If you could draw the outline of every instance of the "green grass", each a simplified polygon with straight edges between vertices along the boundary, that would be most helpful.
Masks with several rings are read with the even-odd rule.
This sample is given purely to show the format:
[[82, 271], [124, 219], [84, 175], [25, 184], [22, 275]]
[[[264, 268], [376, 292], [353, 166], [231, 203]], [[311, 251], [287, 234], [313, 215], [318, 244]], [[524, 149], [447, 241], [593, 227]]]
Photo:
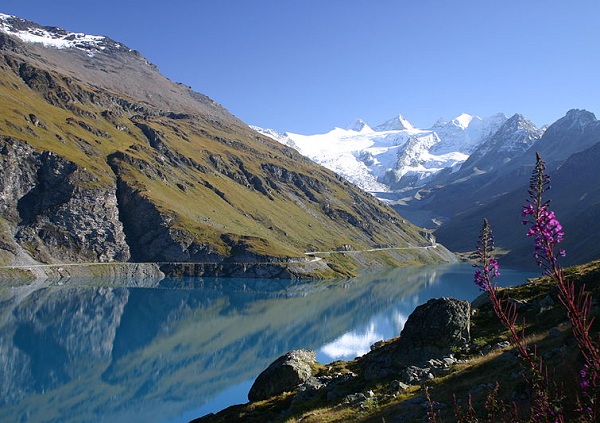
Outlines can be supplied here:
[[[119, 177], [153, 203], [181, 244], [206, 244], [219, 254], [228, 255], [232, 248], [223, 241], [223, 235], [242, 240], [248, 251], [262, 256], [299, 258], [307, 250], [329, 251], [347, 243], [357, 250], [380, 246], [426, 245], [427, 241], [419, 234], [419, 229], [404, 221], [370, 195], [359, 190], [326, 169], [317, 166], [294, 151], [256, 133], [232, 119], [219, 121], [200, 115], [182, 119], [173, 119], [155, 110], [153, 114], [144, 115], [135, 110], [126, 110], [112, 100], [119, 94], [103, 92], [72, 80], [68, 82], [51, 71], [54, 87], [31, 90], [7, 65], [0, 65], [3, 82], [0, 87], [0, 136], [9, 137], [31, 145], [37, 151], [51, 151], [76, 164], [79, 169], [72, 178], [78, 189], [115, 189], [116, 176], [106, 160], [115, 152], [125, 153], [125, 160], [118, 163]], [[406, 257], [381, 254], [361, 259], [336, 258], [331, 264], [331, 274], [351, 274], [364, 264], [373, 264], [377, 267], [429, 263], [432, 255], [415, 253]], [[81, 99], [70, 104], [51, 105], [44, 97], [54, 97], [56, 89]], [[144, 123], [159, 135], [161, 146], [157, 151], [134, 122]], [[297, 183], [276, 179], [265, 170], [265, 166], [278, 166], [293, 175]], [[344, 218], [329, 218], [324, 211], [329, 208], [339, 215], [348, 215], [365, 228], [354, 226]], [[251, 185], [257, 181], [271, 191], [267, 196]], [[307, 196], [297, 184], [300, 179], [312, 193]], [[217, 166], [210, 160], [211, 155], [220, 157], [221, 165]], [[40, 125], [33, 124], [29, 115], [35, 115]], [[213, 191], [210, 186], [225, 194], [225, 199]], [[278, 189], [271, 189], [270, 183], [275, 183]], [[144, 104], [146, 111], [152, 107]]]

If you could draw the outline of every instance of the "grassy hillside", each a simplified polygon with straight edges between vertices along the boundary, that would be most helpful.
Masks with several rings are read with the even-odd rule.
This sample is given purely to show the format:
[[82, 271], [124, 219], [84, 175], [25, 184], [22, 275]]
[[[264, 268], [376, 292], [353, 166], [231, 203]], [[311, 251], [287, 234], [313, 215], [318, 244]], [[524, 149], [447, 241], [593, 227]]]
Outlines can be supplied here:
[[[260, 261], [305, 259], [305, 251], [360, 250], [382, 247], [419, 247], [411, 253], [381, 255], [386, 265], [411, 264], [448, 259], [447, 251], [422, 250], [429, 242], [416, 227], [400, 218], [394, 211], [339, 177], [289, 149], [257, 133], [204, 97], [194, 107], [196, 94], [170, 82], [172, 91], [189, 97], [180, 103], [151, 102], [152, 94], [137, 98], [129, 92], [115, 92], [97, 85], [107, 81], [82, 81], [82, 73], [61, 73], [45, 68], [37, 55], [46, 53], [38, 47], [34, 55], [25, 44], [15, 51], [5, 51], [0, 58], [0, 134], [6, 174], [2, 189], [6, 198], [1, 205], [7, 223], [1, 235], [10, 241], [1, 245], [3, 264], [15, 263], [22, 251], [40, 262], [112, 261], [123, 255], [133, 261]], [[90, 226], [117, 244], [109, 252], [89, 238], [94, 234], [73, 232]], [[131, 75], [119, 76], [121, 85], [138, 78], [133, 70]], [[57, 63], [57, 55], [78, 54], [52, 50], [49, 59]], [[357, 260], [349, 259], [351, 268], [359, 267]], [[95, 214], [112, 213], [113, 217], [104, 218]], [[105, 204], [100, 212], [93, 203]], [[177, 109], [164, 110], [170, 104]], [[103, 226], [110, 219], [111, 228]]]

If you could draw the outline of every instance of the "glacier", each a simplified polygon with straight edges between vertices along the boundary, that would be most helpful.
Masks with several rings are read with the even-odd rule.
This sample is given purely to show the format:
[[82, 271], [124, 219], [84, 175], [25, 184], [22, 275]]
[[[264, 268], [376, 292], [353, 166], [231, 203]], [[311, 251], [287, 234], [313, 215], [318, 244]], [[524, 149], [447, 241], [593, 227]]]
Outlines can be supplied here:
[[251, 128], [279, 142], [295, 149], [312, 160], [333, 171], [363, 189], [374, 194], [400, 190], [404, 188], [417, 186], [426, 182], [434, 175], [443, 170], [456, 171], [481, 144], [498, 130], [507, 119], [503, 112], [484, 118], [464, 113], [448, 121], [440, 119], [430, 128], [424, 129], [415, 128], [403, 115], [398, 115], [376, 126], [371, 126], [361, 119], [357, 119], [350, 125], [345, 128], [337, 127], [326, 133], [306, 135], [288, 132], [280, 133], [274, 130], [253, 126]]

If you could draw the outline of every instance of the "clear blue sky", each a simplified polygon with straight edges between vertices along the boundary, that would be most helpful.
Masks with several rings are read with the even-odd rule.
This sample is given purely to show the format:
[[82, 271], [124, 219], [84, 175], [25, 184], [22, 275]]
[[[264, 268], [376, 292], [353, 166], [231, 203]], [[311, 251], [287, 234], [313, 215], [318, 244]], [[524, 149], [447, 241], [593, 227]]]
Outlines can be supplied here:
[[169, 79], [189, 85], [220, 103], [245, 122], [284, 131], [311, 134], [346, 125], [356, 118], [362, 118], [373, 126], [401, 113], [417, 127], [429, 127], [440, 117], [450, 119], [464, 112], [485, 117], [498, 112], [523, 114], [539, 125], [554, 122], [572, 108], [582, 108], [600, 114], [600, 0], [472, 0], [144, 0], [105, 0], [92, 2], [59, 0], [2, 0], [0, 10], [38, 23], [96, 35], [106, 35], [139, 51], [157, 66]]

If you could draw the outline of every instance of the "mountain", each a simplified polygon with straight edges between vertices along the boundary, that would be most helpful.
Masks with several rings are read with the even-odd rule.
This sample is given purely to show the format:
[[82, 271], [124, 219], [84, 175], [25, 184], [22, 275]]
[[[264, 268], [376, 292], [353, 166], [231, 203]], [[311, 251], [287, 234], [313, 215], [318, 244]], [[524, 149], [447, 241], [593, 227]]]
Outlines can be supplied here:
[[500, 175], [512, 174], [523, 166], [531, 163], [532, 158], [525, 154], [544, 133], [521, 115], [516, 114], [504, 122], [493, 135], [487, 137], [461, 165], [459, 170], [439, 172], [425, 184], [404, 191], [402, 200], [394, 203], [395, 209], [407, 212], [407, 216], [415, 221], [419, 221], [421, 225], [433, 228], [449, 221], [468, 210], [476, 208], [504, 192], [521, 186], [529, 180], [513, 175], [499, 182], [498, 179]]
[[497, 130], [507, 119], [502, 113], [484, 119], [466, 114], [461, 115], [450, 121], [439, 120], [431, 129], [417, 129], [406, 119], [400, 115], [372, 128], [364, 120], [358, 119], [346, 129], [336, 128], [326, 134], [305, 135], [290, 133], [281, 134], [268, 128], [252, 127], [256, 130], [296, 150], [320, 164], [337, 173], [365, 190], [372, 192], [387, 192], [425, 183], [434, 175], [444, 170], [456, 170], [483, 141]]
[[476, 169], [480, 171], [487, 172], [504, 167], [514, 159], [522, 156], [536, 141], [542, 137], [544, 131], [538, 128], [530, 121], [520, 114], [515, 114], [501, 125], [497, 131], [490, 136], [477, 148], [473, 152], [461, 167], [460, 171], [456, 172], [455, 180], [465, 176], [468, 173], [473, 173]]
[[[405, 221], [390, 208], [328, 170], [315, 164], [295, 151], [256, 132], [209, 98], [165, 77], [139, 53], [107, 37], [73, 33], [56, 27], [43, 27], [13, 16], [0, 15], [0, 224], [0, 263], [7, 265], [47, 263], [113, 262], [117, 261], [202, 263], [178, 269], [189, 273], [226, 275], [232, 272], [265, 277], [319, 276], [346, 274], [366, 262], [355, 258], [359, 251], [379, 247], [402, 247], [366, 261], [400, 264], [437, 261], [450, 257], [443, 247], [431, 248], [431, 242], [419, 228]], [[341, 250], [358, 252], [327, 260], [306, 257], [305, 252]]]
[[590, 111], [573, 109], [547, 128], [539, 128], [519, 113], [507, 118], [500, 113], [484, 120], [464, 113], [451, 121], [440, 120], [429, 130], [417, 129], [400, 116], [372, 129], [367, 125], [344, 130], [337, 128], [326, 134], [303, 136], [296, 134], [270, 134], [276, 139], [292, 147], [364, 188], [385, 201], [413, 223], [433, 230], [438, 240], [453, 251], [466, 252], [474, 249], [483, 218], [487, 217], [494, 228], [497, 246], [509, 253], [504, 259], [513, 264], [530, 263], [531, 240], [524, 237], [520, 221], [520, 212], [525, 200], [536, 151], [540, 153], [553, 180], [553, 190], [548, 193], [568, 235], [564, 245], [570, 253], [563, 261], [569, 265], [600, 258], [600, 253], [593, 238], [598, 231], [596, 220], [599, 210], [598, 188], [599, 168], [596, 164], [600, 139], [600, 123]]
[[[535, 159], [535, 152], [539, 152], [547, 164], [547, 172], [551, 178], [551, 188], [546, 195], [551, 201], [550, 206], [565, 229], [565, 242], [560, 246], [566, 249], [568, 255], [560, 260], [564, 264], [578, 264], [600, 257], [600, 249], [596, 241], [600, 228], [597, 223], [600, 210], [600, 168], [596, 165], [600, 159], [600, 123], [591, 112], [583, 110], [571, 110], [565, 116], [554, 123], [525, 152], [518, 153], [507, 166], [498, 168], [486, 174], [474, 176], [469, 184], [479, 187], [475, 190], [461, 189], [461, 206], [453, 209], [455, 214], [434, 233], [441, 242], [446, 242], [453, 251], [472, 251], [483, 218], [487, 216], [494, 229], [496, 244], [510, 253], [503, 260], [509, 263], [521, 264], [526, 260], [531, 262], [532, 240], [525, 237], [525, 229], [520, 223], [520, 211], [526, 200], [529, 180]], [[457, 188], [449, 186], [439, 188], [438, 192], [422, 199], [428, 203], [426, 207], [437, 212], [448, 212], [442, 204], [452, 195], [457, 195]]]

